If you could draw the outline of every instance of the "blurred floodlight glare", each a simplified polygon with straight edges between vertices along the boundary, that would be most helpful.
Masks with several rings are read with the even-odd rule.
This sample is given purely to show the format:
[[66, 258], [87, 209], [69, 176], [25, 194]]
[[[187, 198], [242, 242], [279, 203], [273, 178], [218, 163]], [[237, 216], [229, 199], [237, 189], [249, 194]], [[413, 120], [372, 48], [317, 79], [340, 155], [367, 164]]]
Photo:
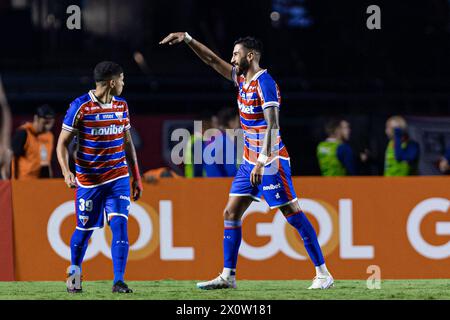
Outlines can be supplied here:
[[270, 17], [270, 19], [274, 22], [276, 22], [280, 20], [280, 13], [276, 11], [272, 11], [274, 12], [271, 12]]

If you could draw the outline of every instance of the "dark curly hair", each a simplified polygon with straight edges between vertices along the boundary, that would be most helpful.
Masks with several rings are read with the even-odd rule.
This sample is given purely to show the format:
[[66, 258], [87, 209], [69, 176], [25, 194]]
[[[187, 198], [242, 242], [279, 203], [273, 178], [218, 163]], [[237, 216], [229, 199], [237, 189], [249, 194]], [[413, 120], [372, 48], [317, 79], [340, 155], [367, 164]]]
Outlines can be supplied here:
[[99, 63], [95, 66], [94, 73], [94, 78], [95, 82], [99, 82], [111, 80], [112, 78], [116, 76], [120, 76], [120, 74], [124, 72], [123, 71], [122, 67], [118, 64], [114, 62], [110, 61], [103, 61]]
[[260, 54], [262, 54], [263, 50], [263, 46], [261, 41], [258, 39], [254, 37], [250, 36], [245, 36], [247, 37], [242, 37], [238, 39], [234, 42], [234, 45], [239, 44], [243, 45], [246, 48], [250, 50], [253, 50], [259, 53]]

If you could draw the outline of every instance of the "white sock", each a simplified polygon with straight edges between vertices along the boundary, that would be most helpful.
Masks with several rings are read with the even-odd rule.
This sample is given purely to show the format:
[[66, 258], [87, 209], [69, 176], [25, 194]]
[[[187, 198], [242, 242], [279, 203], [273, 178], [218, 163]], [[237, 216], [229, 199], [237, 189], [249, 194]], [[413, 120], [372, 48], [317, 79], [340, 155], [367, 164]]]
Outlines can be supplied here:
[[328, 271], [326, 266], [325, 263], [323, 264], [315, 267], [316, 271], [316, 275], [318, 276], [323, 275], [327, 275], [327, 276], [329, 275], [329, 271]]
[[236, 269], [227, 268], [223, 268], [222, 274], [221, 274], [223, 278], [227, 279], [235, 279]]

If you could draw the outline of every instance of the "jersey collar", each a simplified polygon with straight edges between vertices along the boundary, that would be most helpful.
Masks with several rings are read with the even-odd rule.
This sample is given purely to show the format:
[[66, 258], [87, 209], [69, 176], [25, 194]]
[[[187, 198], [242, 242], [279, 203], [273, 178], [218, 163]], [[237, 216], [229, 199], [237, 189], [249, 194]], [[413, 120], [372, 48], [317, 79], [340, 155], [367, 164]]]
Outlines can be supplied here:
[[[261, 75], [267, 71], [267, 69], [263, 69], [259, 71], [252, 77], [252, 79], [248, 82], [247, 83], [244, 79], [244, 86], [247, 87], [248, 87], [249, 84], [253, 81], [257, 80]], [[245, 80], [245, 77], [244, 78]]]
[[105, 104], [101, 103], [94, 94], [94, 90], [91, 90], [88, 92], [90, 97], [92, 101], [96, 103], [101, 107], [105, 109], [111, 109], [112, 107], [112, 101], [114, 100], [114, 96], [113, 95], [111, 103]]

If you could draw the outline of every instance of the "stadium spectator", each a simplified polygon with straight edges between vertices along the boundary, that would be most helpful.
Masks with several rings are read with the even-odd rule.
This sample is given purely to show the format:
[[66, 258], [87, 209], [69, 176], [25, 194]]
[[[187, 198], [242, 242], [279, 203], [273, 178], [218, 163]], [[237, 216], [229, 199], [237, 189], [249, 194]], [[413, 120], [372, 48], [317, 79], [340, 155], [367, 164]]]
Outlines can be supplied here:
[[323, 141], [318, 144], [316, 152], [322, 176], [340, 176], [355, 175], [357, 174], [356, 163], [353, 152], [348, 142], [351, 131], [350, 124], [346, 120], [340, 119], [332, 119], [326, 124], [325, 129], [328, 135], [325, 141]]
[[410, 139], [407, 130], [407, 122], [402, 116], [392, 116], [387, 120], [385, 132], [389, 139], [385, 154], [384, 176], [405, 176], [418, 175], [419, 145], [416, 141]]
[[[218, 129], [219, 125], [217, 115], [212, 114], [208, 111], [204, 111], [206, 112], [202, 113], [200, 119], [202, 123], [202, 131], [198, 132], [194, 131], [191, 135], [186, 147], [186, 153], [184, 156], [184, 173], [186, 178], [202, 177], [206, 177], [206, 172], [204, 166], [203, 156], [205, 147], [213, 138], [210, 134], [208, 137], [208, 131], [211, 135], [211, 131], [208, 129]], [[195, 161], [195, 150], [201, 150], [201, 161]]]
[[14, 156], [13, 167], [13, 172], [14, 178], [21, 180], [27, 179], [48, 178], [53, 176], [51, 167], [52, 155], [54, 147], [54, 136], [51, 130], [55, 121], [55, 115], [53, 110], [47, 104], [37, 108], [33, 122], [28, 122], [21, 126], [16, 132], [13, 137], [12, 146]]
[[215, 160], [213, 163], [204, 162], [204, 167], [207, 177], [233, 177], [236, 175], [239, 163], [238, 158], [237, 142], [235, 134], [240, 127], [240, 120], [238, 114], [234, 108], [225, 108], [220, 110], [217, 116], [220, 130], [220, 134], [212, 137], [208, 145], [212, 147], [211, 157]]
[[440, 171], [444, 174], [450, 174], [450, 147], [449, 147], [441, 159], [439, 163], [439, 167]]

